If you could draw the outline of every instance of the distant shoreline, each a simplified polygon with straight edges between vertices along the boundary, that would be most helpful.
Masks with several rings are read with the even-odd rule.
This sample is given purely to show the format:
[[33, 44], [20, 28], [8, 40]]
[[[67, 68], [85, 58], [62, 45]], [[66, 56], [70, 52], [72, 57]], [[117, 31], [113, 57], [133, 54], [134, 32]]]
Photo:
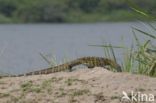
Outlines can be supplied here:
[[74, 15], [70, 14], [67, 13], [65, 17], [62, 17], [62, 20], [37, 20], [39, 21], [31, 20], [24, 20], [20, 18], [16, 17], [11, 17], [13, 16], [8, 17], [2, 14], [0, 14], [0, 24], [25, 24], [44, 23], [50, 24], [51, 23], [57, 24], [66, 23], [91, 23], [108, 22], [133, 22], [137, 20], [138, 20], [138, 18], [142, 20], [151, 21], [149, 20], [144, 18], [136, 17], [138, 16], [134, 13], [129, 11], [123, 10], [115, 10], [111, 13], [106, 14], [100, 13], [92, 13], [86, 14], [88, 13], [83, 13], [78, 15]]

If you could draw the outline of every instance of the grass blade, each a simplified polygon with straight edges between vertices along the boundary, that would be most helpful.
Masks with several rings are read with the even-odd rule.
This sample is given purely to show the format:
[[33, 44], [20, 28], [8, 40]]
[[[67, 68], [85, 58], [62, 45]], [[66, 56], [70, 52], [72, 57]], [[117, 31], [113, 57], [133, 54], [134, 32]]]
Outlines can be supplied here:
[[110, 50], [114, 60], [116, 61], [114, 62], [117, 62], [114, 50], [111, 44], [109, 44], [110, 46]]
[[50, 65], [51, 65], [50, 59], [49, 61], [48, 58], [44, 55], [41, 53], [39, 53], [42, 58]]
[[134, 27], [131, 28], [141, 33], [154, 39], [156, 39], [156, 36], [150, 34], [141, 30]]
[[126, 47], [118, 46], [106, 45], [87, 45], [90, 46], [100, 47], [113, 48], [124, 48]]
[[135, 30], [132, 30], [134, 38], [136, 42], [138, 47], [142, 46], [141, 45], [141, 44], [135, 32], [133, 31]]

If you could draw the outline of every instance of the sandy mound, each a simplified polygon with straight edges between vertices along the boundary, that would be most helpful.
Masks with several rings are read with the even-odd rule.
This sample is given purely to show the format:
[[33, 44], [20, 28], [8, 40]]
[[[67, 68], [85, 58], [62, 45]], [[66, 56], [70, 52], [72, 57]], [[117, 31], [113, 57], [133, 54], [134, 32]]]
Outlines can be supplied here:
[[146, 76], [138, 75], [134, 75], [126, 73], [114, 73], [105, 69], [101, 68], [95, 68], [91, 70], [87, 69], [83, 69], [71, 72], [63, 72], [55, 73], [47, 75], [40, 75], [24, 77], [18, 77], [6, 78], [0, 79], [0, 103], [121, 103], [121, 99], [123, 95], [122, 91], [125, 91], [129, 97], [132, 91], [136, 93], [140, 92], [140, 94], [144, 93], [149, 94], [153, 94], [154, 96], [155, 102], [143, 102], [146, 103], [156, 103], [156, 78], [151, 78]]

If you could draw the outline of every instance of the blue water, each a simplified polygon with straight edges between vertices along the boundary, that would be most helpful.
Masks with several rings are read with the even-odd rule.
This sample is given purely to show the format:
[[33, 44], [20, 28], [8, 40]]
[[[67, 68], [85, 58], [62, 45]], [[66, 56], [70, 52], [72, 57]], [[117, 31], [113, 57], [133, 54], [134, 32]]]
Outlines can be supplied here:
[[[104, 44], [105, 42], [109, 42], [113, 45], [123, 45], [130, 46], [132, 42], [132, 33], [131, 26], [136, 26], [141, 27], [141, 24], [137, 23], [96, 23], [92, 24], [6, 24], [0, 25], [0, 70], [1, 72], [12, 73], [21, 73], [30, 71], [44, 68], [49, 66], [38, 53], [42, 53], [46, 55], [50, 58], [54, 55], [57, 59], [57, 62], [60, 63], [64, 58], [73, 59], [78, 57], [87, 56], [104, 56], [103, 48], [93, 47], [87, 45], [98, 44]], [[117, 58], [120, 62], [121, 56], [122, 54], [121, 49], [115, 49], [117, 56]]]

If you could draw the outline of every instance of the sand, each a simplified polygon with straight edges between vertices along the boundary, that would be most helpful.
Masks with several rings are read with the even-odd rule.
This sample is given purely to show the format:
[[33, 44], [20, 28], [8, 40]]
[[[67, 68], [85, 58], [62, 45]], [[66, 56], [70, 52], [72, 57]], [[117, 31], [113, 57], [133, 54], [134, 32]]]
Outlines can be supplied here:
[[138, 101], [138, 103], [156, 103], [156, 78], [153, 78], [141, 75], [136, 75], [128, 73], [115, 73], [107, 70], [103, 68], [96, 67], [96, 68], [89, 70], [91, 69], [82, 69], [71, 72], [62, 72], [45, 75], [38, 75], [23, 77], [9, 77], [0, 79], [0, 103], [131, 103], [126, 100], [125, 98], [124, 102], [122, 99], [123, 95], [123, 90], [130, 98], [132, 94], [132, 90], [135, 94], [138, 94], [138, 96], [142, 94], [147, 94], [148, 98], [152, 99], [151, 95], [154, 96], [154, 101], [145, 101], [144, 99], [145, 102]]

